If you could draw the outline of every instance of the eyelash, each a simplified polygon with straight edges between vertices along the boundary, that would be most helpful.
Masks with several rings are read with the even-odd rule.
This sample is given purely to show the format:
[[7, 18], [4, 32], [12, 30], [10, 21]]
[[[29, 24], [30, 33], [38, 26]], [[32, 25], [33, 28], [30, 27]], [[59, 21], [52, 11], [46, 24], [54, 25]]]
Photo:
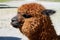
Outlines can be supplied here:
[[25, 14], [21, 16], [23, 16], [23, 17], [27, 18], [31, 18], [33, 16]]

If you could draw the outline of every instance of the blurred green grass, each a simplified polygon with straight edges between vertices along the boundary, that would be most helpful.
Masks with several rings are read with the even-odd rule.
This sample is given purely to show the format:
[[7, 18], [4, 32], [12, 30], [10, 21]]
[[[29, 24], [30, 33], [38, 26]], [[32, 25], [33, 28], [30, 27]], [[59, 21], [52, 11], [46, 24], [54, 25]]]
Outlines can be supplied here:
[[[43, 1], [60, 2], [60, 0], [43, 0]], [[7, 1], [12, 1], [12, 0], [0, 0], [0, 2], [7, 2]], [[39, 0], [39, 1], [42, 1], [42, 0]], [[22, 1], [22, 0], [19, 0]], [[24, 1], [24, 0], [23, 0]], [[38, 0], [37, 0], [38, 1]]]
[[11, 0], [0, 0], [0, 2], [6, 2]]

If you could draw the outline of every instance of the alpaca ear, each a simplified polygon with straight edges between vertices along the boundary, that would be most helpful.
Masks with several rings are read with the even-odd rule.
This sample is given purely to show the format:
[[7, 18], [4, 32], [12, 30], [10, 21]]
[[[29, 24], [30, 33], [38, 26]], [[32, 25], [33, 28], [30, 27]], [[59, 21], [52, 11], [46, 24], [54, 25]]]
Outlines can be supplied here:
[[43, 10], [42, 13], [43, 14], [49, 16], [57, 12], [55, 10], [45, 9], [47, 10]]

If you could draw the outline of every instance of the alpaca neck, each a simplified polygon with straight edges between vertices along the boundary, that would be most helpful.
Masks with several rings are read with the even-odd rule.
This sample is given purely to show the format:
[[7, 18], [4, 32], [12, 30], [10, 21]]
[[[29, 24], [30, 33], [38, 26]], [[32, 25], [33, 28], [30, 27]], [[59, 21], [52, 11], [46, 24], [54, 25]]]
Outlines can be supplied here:
[[34, 35], [30, 35], [32, 36], [28, 38], [31, 40], [57, 40], [57, 36], [56, 31], [55, 31], [53, 26], [51, 24], [50, 28], [45, 27], [44, 31], [43, 29], [40, 29], [40, 33], [38, 32], [37, 31]]

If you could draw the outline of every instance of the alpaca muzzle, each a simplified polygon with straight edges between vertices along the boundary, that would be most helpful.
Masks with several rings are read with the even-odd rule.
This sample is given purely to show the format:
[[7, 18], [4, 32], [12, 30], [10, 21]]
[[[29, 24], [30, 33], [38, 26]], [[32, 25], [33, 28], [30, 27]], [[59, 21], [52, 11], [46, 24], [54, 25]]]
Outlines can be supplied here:
[[20, 22], [18, 21], [18, 17], [16, 16], [12, 18], [11, 21], [11, 25], [16, 28], [19, 28]]

